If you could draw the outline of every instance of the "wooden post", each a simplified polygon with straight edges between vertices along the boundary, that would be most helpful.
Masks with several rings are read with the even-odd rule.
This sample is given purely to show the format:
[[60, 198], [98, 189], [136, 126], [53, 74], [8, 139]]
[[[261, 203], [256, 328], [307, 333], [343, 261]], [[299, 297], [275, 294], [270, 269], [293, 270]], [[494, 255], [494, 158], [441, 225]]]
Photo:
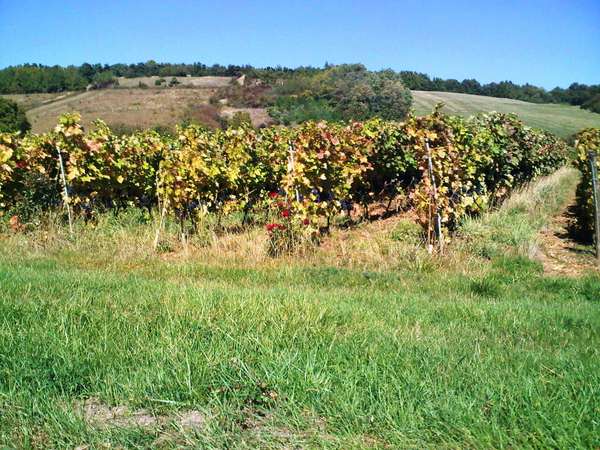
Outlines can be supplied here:
[[435, 178], [433, 171], [433, 167], [431, 153], [429, 143], [427, 139], [425, 142], [427, 152], [428, 166], [428, 170], [430, 179], [432, 184], [433, 192], [435, 203], [435, 232], [440, 252], [443, 251], [443, 237], [441, 221], [441, 216], [439, 213], [437, 202], [437, 188]]
[[154, 251], [156, 251], [158, 247], [160, 236], [161, 231], [163, 227], [165, 217], [166, 213], [166, 207], [167, 206], [163, 205], [161, 211], [158, 228], [157, 228], [154, 241], [153, 246]]
[[592, 183], [593, 196], [594, 210], [595, 232], [595, 240], [596, 256], [600, 266], [600, 196], [598, 179], [596, 154], [595, 151], [589, 151], [589, 159], [591, 167]]
[[64, 165], [62, 156], [61, 151], [59, 147], [57, 147], [57, 151], [58, 155], [60, 168], [61, 178], [63, 185], [63, 200], [67, 209], [68, 218], [70, 234], [71, 236], [74, 234], [72, 220], [70, 205], [70, 201], [65, 173]]
[[[288, 173], [293, 172], [295, 167], [295, 153], [296, 151], [294, 146], [290, 141], [288, 145], [288, 150], [289, 154], [288, 161]], [[300, 197], [298, 189], [294, 187], [295, 194], [295, 198], [297, 202], [300, 202]], [[286, 194], [286, 201], [288, 200], [287, 195], [287, 191]]]

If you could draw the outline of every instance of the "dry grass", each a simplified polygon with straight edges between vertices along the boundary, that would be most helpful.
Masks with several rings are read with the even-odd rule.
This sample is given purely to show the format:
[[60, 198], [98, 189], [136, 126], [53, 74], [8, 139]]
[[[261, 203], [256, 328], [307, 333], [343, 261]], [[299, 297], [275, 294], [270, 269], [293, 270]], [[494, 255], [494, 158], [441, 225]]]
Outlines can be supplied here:
[[111, 214], [100, 215], [95, 226], [77, 221], [74, 238], [70, 236], [56, 213], [47, 215], [43, 222], [26, 233], [0, 233], [0, 239], [8, 240], [8, 245], [23, 254], [39, 255], [60, 254], [84, 267], [110, 266], [117, 271], [137, 269], [169, 262], [206, 262], [219, 267], [257, 268], [323, 266], [372, 272], [412, 270], [430, 272], [451, 267], [453, 272], [475, 274], [481, 270], [481, 261], [509, 252], [527, 257], [535, 257], [539, 252], [539, 231], [547, 226], [553, 215], [563, 208], [572, 192], [577, 176], [573, 169], [565, 168], [516, 192], [497, 210], [491, 211], [479, 218], [467, 220], [443, 255], [430, 255], [418, 234], [419, 227], [415, 224], [416, 233], [398, 237], [396, 232], [400, 226], [411, 222], [410, 214], [403, 214], [384, 219], [360, 223], [348, 228], [333, 228], [329, 235], [324, 236], [319, 246], [303, 248], [291, 255], [274, 258], [268, 255], [267, 235], [262, 225], [240, 227], [240, 217], [231, 217], [224, 224], [224, 229], [214, 223], [214, 218], [207, 219], [197, 232], [182, 240], [177, 224], [169, 222], [161, 235], [157, 252], [153, 247], [159, 219], [156, 213], [151, 217], [145, 212], [132, 210], [115, 217]]
[[233, 77], [206, 76], [198, 77], [172, 77], [168, 76], [164, 77], [154, 76], [148, 77], [136, 77], [132, 78], [118, 77], [119, 87], [130, 88], [137, 88], [142, 83], [149, 87], [154, 87], [157, 80], [164, 79], [166, 85], [174, 78], [178, 81], [179, 85], [178, 86], [201, 88], [218, 88], [226, 86], [233, 80]]
[[148, 128], [158, 126], [171, 127], [181, 122], [188, 114], [206, 121], [208, 126], [218, 123], [218, 115], [215, 108], [209, 105], [208, 101], [215, 89], [209, 88], [149, 88], [147, 89], [109, 89], [86, 92], [31, 109], [27, 113], [34, 133], [46, 132], [52, 129], [56, 124], [59, 116], [64, 113], [76, 111], [81, 114], [83, 126], [89, 127], [93, 121], [99, 118], [111, 125], [118, 125], [136, 128]]
[[1, 95], [0, 97], [6, 98], [14, 101], [17, 103], [26, 111], [43, 105], [52, 103], [79, 94], [78, 92], [62, 92], [58, 93], [45, 93], [23, 94], [11, 94]]

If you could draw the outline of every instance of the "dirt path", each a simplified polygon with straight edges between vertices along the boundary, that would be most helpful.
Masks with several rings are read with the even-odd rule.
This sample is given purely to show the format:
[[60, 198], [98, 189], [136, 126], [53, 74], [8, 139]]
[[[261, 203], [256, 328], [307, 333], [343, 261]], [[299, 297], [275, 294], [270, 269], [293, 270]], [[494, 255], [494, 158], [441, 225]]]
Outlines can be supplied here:
[[569, 229], [574, 220], [573, 214], [571, 212], [574, 201], [573, 197], [568, 205], [563, 211], [561, 215], [554, 217], [551, 223], [540, 234], [539, 238], [540, 248], [540, 252], [538, 256], [543, 265], [545, 274], [553, 276], [557, 275], [562, 276], [577, 277], [592, 272], [599, 272], [591, 245], [585, 245], [574, 240], [571, 236]]

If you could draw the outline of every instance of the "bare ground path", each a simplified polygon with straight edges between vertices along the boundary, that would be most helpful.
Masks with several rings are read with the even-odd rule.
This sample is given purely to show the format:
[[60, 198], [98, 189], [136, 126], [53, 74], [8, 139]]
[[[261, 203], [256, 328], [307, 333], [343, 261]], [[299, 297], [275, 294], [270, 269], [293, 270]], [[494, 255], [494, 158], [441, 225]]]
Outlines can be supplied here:
[[600, 270], [597, 265], [592, 246], [583, 244], [574, 240], [570, 231], [570, 226], [575, 219], [572, 213], [572, 208], [576, 199], [573, 194], [560, 215], [556, 216], [540, 234], [539, 238], [540, 250], [538, 257], [542, 263], [544, 268], [544, 273], [548, 275], [576, 277], [592, 272], [600, 272]]

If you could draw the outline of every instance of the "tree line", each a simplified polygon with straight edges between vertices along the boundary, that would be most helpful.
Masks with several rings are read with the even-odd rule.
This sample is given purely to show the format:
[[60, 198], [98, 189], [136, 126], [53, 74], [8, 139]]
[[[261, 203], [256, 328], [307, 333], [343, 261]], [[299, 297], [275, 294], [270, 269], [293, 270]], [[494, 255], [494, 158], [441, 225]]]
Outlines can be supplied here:
[[[37, 64], [27, 64], [0, 69], [0, 93], [9, 94], [82, 90], [88, 86], [103, 87], [113, 82], [116, 77], [125, 77], [130, 78], [146, 76], [172, 77], [177, 76], [238, 76], [244, 74], [271, 84], [279, 80], [318, 76], [333, 66], [326, 64], [323, 68], [308, 66], [290, 68], [278, 66], [272, 67], [256, 68], [250, 65], [208, 65], [198, 62], [191, 64], [158, 63], [152, 60], [134, 64], [93, 64], [85, 63], [79, 66], [48, 66]], [[508, 81], [495, 82], [483, 84], [475, 79], [466, 79], [461, 81], [454, 79], [444, 79], [413, 71], [396, 72], [408, 89], [419, 90], [454, 92], [514, 99], [537, 103], [565, 103], [578, 106], [600, 113], [600, 84], [592, 85], [573, 83], [567, 89], [558, 87], [549, 90], [527, 83], [522, 85]]]
[[549, 91], [543, 88], [528, 83], [521, 85], [508, 81], [494, 82], [482, 84], [475, 79], [465, 79], [461, 81], [454, 79], [444, 79], [436, 77], [431, 78], [428, 74], [411, 71], [401, 71], [400, 74], [404, 83], [409, 89], [416, 90], [453, 92], [513, 99], [536, 103], [564, 103], [579, 106], [600, 113], [600, 84], [594, 85], [589, 85], [578, 83], [572, 83], [567, 89], [558, 87]]

